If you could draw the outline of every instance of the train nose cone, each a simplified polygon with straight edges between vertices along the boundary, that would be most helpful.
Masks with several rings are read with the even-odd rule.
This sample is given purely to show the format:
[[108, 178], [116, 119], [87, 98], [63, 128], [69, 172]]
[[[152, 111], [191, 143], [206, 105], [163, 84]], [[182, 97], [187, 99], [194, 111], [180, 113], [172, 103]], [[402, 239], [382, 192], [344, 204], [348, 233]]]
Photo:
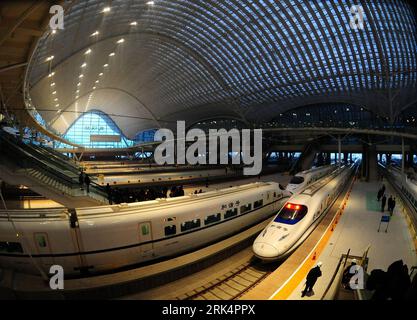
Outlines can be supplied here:
[[253, 250], [256, 256], [263, 259], [272, 259], [278, 257], [279, 253], [279, 252], [275, 247], [271, 245], [266, 243], [261, 242], [259, 243], [255, 243], [253, 246]]

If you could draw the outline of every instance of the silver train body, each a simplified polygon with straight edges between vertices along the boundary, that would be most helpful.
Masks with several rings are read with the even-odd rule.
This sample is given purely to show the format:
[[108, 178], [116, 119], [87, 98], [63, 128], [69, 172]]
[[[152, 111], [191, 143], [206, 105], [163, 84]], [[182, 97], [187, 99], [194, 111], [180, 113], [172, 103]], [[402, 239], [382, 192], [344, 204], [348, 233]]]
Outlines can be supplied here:
[[319, 167], [300, 172], [293, 176], [293, 177], [287, 185], [286, 190], [294, 194], [298, 193], [303, 190], [308, 186], [318, 180], [327, 175], [333, 171], [337, 168], [335, 165], [327, 165]]
[[393, 178], [395, 184], [401, 189], [402, 195], [403, 193], [409, 202], [414, 208], [417, 212], [417, 177], [413, 175], [407, 174], [403, 175], [400, 168], [393, 166], [387, 166], [386, 169]]
[[268, 225], [258, 236], [255, 240], [253, 246], [253, 252], [259, 258], [265, 261], [274, 261], [285, 257], [293, 251], [303, 242], [319, 223], [346, 185], [353, 171], [354, 165], [340, 167], [330, 175], [318, 181], [300, 193], [292, 196]]
[[34, 262], [47, 273], [51, 265], [62, 265], [66, 275], [71, 274], [75, 276], [81, 271], [89, 270], [90, 272], [107, 271], [180, 254], [209, 244], [238, 232], [271, 217], [285, 202], [290, 195], [276, 182], [260, 182], [194, 195], [127, 204], [76, 209], [74, 214], [65, 209], [6, 211], [0, 211], [0, 267], [13, 269], [29, 273], [37, 273]]

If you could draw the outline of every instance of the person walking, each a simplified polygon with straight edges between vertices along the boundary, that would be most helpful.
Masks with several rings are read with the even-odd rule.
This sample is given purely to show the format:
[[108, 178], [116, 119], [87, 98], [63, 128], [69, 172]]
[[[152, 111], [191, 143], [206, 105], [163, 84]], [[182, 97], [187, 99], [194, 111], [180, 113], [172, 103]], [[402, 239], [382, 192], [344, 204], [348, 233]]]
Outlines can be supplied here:
[[392, 208], [393, 202], [392, 194], [388, 199], [387, 206], [388, 210], [392, 216], [392, 210], [391, 212]]
[[87, 193], [89, 193], [89, 188], [91, 181], [88, 175], [89, 174], [85, 174], [84, 181], [86, 185]]
[[385, 195], [382, 197], [381, 204], [381, 212], [384, 212], [385, 210], [385, 208], [387, 200], [386, 196]]
[[322, 262], [318, 262], [316, 266], [310, 270], [306, 278], [306, 286], [303, 292], [302, 293], [302, 297], [303, 297], [307, 294], [312, 292], [313, 290], [313, 288], [318, 278], [322, 276], [321, 268], [322, 264]]
[[392, 201], [391, 214], [392, 215], [394, 211], [396, 204], [396, 198], [394, 197]]
[[112, 205], [112, 191], [110, 186], [109, 183], [107, 183], [106, 188], [107, 197], [110, 205]]
[[84, 173], [85, 172], [81, 171], [79, 177], [79, 181], [80, 189], [83, 190], [84, 190], [84, 184], [85, 180]]
[[380, 189], [379, 190], [377, 194], [377, 201], [379, 202], [381, 198], [383, 195], [383, 193], [382, 188]]

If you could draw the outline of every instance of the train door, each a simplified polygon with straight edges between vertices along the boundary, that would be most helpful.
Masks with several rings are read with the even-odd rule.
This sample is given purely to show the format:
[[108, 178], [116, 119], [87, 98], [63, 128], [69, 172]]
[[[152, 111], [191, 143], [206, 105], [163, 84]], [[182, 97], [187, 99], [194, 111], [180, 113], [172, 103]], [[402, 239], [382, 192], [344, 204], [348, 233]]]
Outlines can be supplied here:
[[49, 268], [50, 266], [55, 264], [52, 255], [51, 247], [47, 233], [34, 233], [34, 239], [38, 254], [42, 255], [41, 259], [42, 263], [41, 261], [43, 267], [47, 268], [47, 269], [49, 273]]
[[153, 241], [152, 234], [152, 226], [151, 222], [144, 222], [139, 224], [139, 231], [138, 229], [139, 235], [139, 243], [143, 243], [140, 247], [140, 252], [142, 257], [147, 257], [152, 255], [153, 253], [153, 244], [152, 239]]

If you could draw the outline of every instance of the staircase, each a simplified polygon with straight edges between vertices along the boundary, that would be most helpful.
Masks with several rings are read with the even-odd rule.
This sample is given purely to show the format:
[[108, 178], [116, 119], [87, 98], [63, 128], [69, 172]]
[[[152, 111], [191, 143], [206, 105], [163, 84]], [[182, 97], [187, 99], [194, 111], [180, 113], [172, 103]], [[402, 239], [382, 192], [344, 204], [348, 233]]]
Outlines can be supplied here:
[[54, 156], [42, 155], [43, 151], [36, 150], [37, 146], [29, 146], [4, 132], [0, 132], [0, 178], [9, 184], [14, 185], [24, 185], [34, 191], [67, 207], [72, 208], [102, 205], [108, 203], [106, 195], [102, 188], [93, 182], [94, 177], [90, 177], [92, 181], [90, 188], [90, 193], [87, 194], [86, 190], [81, 190], [78, 183], [78, 170], [76, 166], [60, 157]]

